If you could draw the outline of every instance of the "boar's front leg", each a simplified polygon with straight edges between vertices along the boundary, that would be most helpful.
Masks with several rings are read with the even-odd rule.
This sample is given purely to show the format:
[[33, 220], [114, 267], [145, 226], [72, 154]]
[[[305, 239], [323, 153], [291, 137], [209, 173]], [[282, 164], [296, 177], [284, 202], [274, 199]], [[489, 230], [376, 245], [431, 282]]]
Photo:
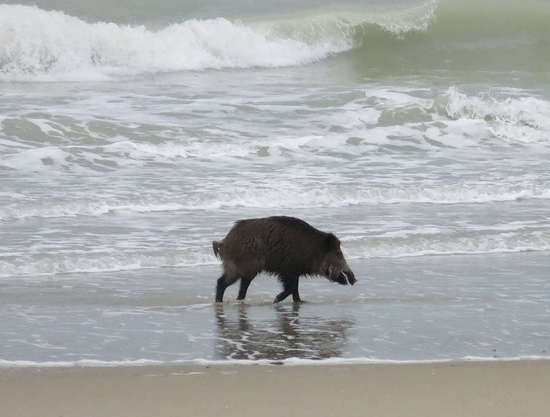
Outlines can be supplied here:
[[282, 301], [290, 295], [292, 294], [294, 303], [302, 302], [299, 295], [298, 286], [298, 276], [294, 276], [292, 277], [281, 277], [279, 278], [283, 284], [283, 291], [276, 296], [274, 303], [278, 303]]
[[300, 297], [298, 289], [299, 281], [299, 277], [296, 277], [292, 284], [291, 291], [292, 289], [293, 302], [295, 303], [299, 303], [302, 301]]

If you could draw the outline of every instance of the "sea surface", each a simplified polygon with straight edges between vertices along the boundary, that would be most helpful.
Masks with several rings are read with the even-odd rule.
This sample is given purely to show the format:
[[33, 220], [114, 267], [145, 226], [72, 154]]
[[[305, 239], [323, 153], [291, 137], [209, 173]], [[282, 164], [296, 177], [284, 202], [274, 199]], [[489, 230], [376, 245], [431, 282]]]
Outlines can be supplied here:
[[[321, 0], [244, 1], [111, 0], [0, 0], [0, 366], [81, 364], [88, 365], [200, 362], [400, 361], [550, 357], [550, 0], [333, 1]], [[281, 286], [275, 278], [263, 274], [253, 281], [245, 304], [235, 302], [237, 285], [228, 289], [223, 306], [213, 303], [215, 283], [222, 271], [210, 242], [223, 238], [237, 219], [283, 214], [300, 217], [321, 230], [335, 232], [359, 282], [353, 287], [337, 286], [320, 277], [301, 279], [302, 305], [271, 303]]]

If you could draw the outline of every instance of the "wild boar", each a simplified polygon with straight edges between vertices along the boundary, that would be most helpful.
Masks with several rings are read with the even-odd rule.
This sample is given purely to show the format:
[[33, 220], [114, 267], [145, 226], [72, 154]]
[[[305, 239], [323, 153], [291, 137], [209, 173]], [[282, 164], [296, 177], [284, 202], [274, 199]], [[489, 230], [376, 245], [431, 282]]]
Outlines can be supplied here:
[[237, 300], [245, 299], [249, 285], [258, 273], [265, 272], [276, 275], [283, 284], [283, 291], [276, 296], [274, 303], [278, 303], [292, 294], [294, 302], [301, 302], [298, 289], [298, 278], [303, 275], [318, 275], [343, 285], [353, 285], [356, 281], [354, 274], [348, 265], [341, 250], [339, 239], [333, 234], [320, 231], [302, 220], [284, 215], [265, 218], [238, 220], [223, 240], [213, 242], [213, 252], [223, 263], [223, 274], [217, 281], [216, 302], [222, 302], [225, 289], [240, 279], [240, 287]]

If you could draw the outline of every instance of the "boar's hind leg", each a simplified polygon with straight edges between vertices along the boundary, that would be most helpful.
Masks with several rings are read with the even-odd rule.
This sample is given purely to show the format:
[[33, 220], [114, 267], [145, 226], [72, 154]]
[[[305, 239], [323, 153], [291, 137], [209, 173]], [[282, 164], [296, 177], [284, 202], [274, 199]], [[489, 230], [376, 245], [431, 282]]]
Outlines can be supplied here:
[[216, 302], [222, 302], [224, 293], [227, 287], [233, 284], [238, 278], [239, 277], [230, 277], [225, 273], [217, 280], [216, 295]]
[[294, 277], [280, 277], [280, 279], [283, 284], [283, 291], [276, 296], [274, 303], [277, 303], [282, 301], [290, 295], [292, 294], [294, 302], [301, 302], [298, 290], [298, 276]]
[[225, 274], [224, 274], [217, 280], [216, 295], [216, 302], [221, 302], [223, 301], [223, 297], [225, 290], [227, 287], [225, 280]]
[[246, 277], [242, 277], [244, 278], [241, 278], [240, 287], [238, 295], [237, 300], [243, 300], [245, 299], [248, 288], [253, 278]]

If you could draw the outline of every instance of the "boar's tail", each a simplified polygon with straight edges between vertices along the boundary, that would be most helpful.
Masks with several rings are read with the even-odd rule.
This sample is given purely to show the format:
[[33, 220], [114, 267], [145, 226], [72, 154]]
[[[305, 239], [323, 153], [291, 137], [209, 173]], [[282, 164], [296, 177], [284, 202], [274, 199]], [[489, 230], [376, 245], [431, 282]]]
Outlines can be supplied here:
[[217, 257], [221, 258], [221, 251], [223, 243], [218, 241], [213, 241], [212, 243], [214, 255]]

